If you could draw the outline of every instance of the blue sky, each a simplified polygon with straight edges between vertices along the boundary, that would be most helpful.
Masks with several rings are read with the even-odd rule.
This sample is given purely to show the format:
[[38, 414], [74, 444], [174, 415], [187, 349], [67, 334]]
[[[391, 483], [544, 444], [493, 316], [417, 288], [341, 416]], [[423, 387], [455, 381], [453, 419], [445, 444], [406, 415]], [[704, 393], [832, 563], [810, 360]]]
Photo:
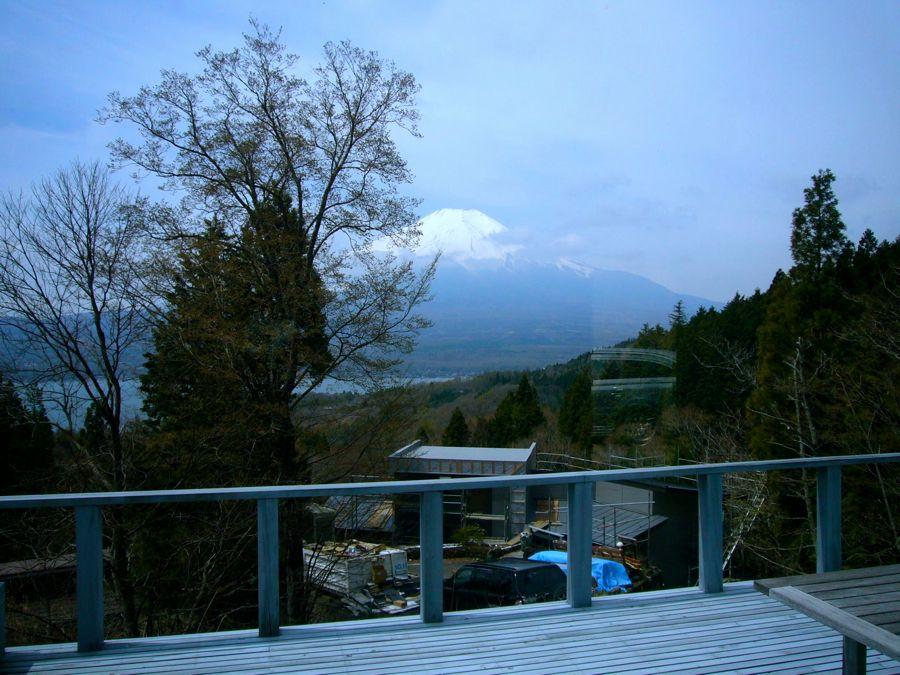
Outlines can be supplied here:
[[829, 166], [839, 178], [835, 188], [852, 238], [870, 226], [881, 239], [900, 235], [900, 2], [533, 3], [529, 2], [325, 2], [246, 3], [164, 2], [0, 2], [0, 188], [16, 189], [74, 158], [105, 158], [107, 144], [118, 132], [93, 121], [109, 90], [131, 93], [140, 85], [156, 83], [160, 68], [196, 71], [195, 51], [206, 44], [225, 49], [237, 45], [251, 15], [283, 30], [284, 41], [311, 67], [326, 41], [346, 39], [379, 53], [415, 74], [420, 84], [421, 139], [399, 139], [416, 179], [410, 191], [423, 199], [421, 214], [445, 207], [479, 209], [509, 227], [504, 239], [535, 260], [569, 257], [591, 265], [643, 274], [675, 290], [720, 299], [768, 285], [776, 268], [789, 265], [789, 219], [814, 171]]

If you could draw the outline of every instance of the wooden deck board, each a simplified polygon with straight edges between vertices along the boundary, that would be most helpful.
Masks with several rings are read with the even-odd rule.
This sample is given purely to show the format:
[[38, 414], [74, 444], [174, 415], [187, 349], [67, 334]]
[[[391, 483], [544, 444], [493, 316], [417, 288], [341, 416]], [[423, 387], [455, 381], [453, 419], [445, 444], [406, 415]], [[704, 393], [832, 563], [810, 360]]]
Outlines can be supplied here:
[[[492, 644], [482, 638], [471, 638], [465, 642], [457, 641], [455, 645], [445, 646], [435, 658], [422, 658], [420, 651], [428, 652], [433, 646], [432, 642], [417, 643], [418, 650], [411, 654], [403, 647], [392, 647], [369, 651], [363, 656], [355, 659], [356, 672], [364, 672], [370, 667], [375, 670], [383, 670], [385, 659], [396, 665], [408, 660], [417, 663], [425, 663], [433, 659], [437, 663], [457, 655], [466, 656], [477, 660]], [[585, 644], [592, 648], [608, 643], [609, 649], [623, 643], [622, 637], [612, 637], [600, 640], [588, 630], [570, 631], [552, 635], [554, 645], [565, 642], [574, 646]], [[237, 665], [236, 660], [243, 660], [250, 665], [256, 660], [259, 650], [255, 648], [251, 654], [210, 659], [207, 651], [196, 655], [195, 662], [203, 665], [204, 669], [193, 672], [214, 672], [223, 668], [226, 663]], [[310, 666], [320, 663], [325, 667], [341, 656], [339, 652], [322, 653], [316, 644], [313, 659], [306, 658], [305, 665]], [[662, 630], [654, 634], [641, 632], [631, 638], [630, 642], [645, 642], [651, 645], [650, 650], [659, 648], [653, 643], [658, 639], [664, 640], [672, 634]], [[285, 652], [277, 655], [273, 646], [267, 654], [267, 663], [274, 665], [280, 662], [295, 662], [297, 655]], [[756, 630], [764, 628], [771, 632], [779, 628], [770, 620], [766, 622], [758, 621], [747, 626], [746, 638], [750, 640]], [[546, 628], [541, 625], [535, 635], [521, 635], [522, 640], [531, 640], [535, 646], [547, 641]], [[701, 629], [695, 629], [696, 641], [706, 640], [713, 642], [719, 639], [705, 626]], [[292, 644], [294, 652], [303, 651], [304, 645], [296, 642]], [[72, 662], [54, 664], [61, 669], [69, 667]], [[163, 666], [164, 660], [154, 659], [155, 666]], [[691, 637], [691, 633], [682, 632], [682, 640]], [[119, 659], [118, 664], [125, 667], [123, 660]], [[473, 647], [477, 647], [477, 653], [473, 656]], [[168, 655], [165, 661], [171, 660], [172, 656]], [[98, 660], [95, 665], [102, 665]]]
[[[663, 613], [651, 606], [647, 609], [631, 608], [618, 615], [616, 625], [606, 630], [606, 636], [617, 641], [638, 634], [644, 641], [655, 635], [653, 628], [665, 635], [670, 633], [674, 627], [686, 624], [683, 635], [689, 635], [693, 632], [714, 633], [711, 628], [721, 629], [739, 625], [742, 615], [746, 624], [746, 612], [756, 606], [735, 597], [727, 609], [713, 616], [709, 616], [709, 607], [716, 603], [705, 599], [696, 603], [698, 607], [675, 603]], [[438, 647], [443, 643], [459, 642], [459, 633], [464, 631], [467, 644], [493, 639], [497, 629], [492, 622], [483, 625], [453, 624], [443, 627], [424, 628], [416, 636], [417, 645], [424, 648]], [[315, 643], [315, 659], [327, 659], [346, 651], [346, 644], [339, 635], [332, 638], [289, 642], [262, 642], [269, 647], [259, 647], [260, 643], [248, 644], [245, 651], [252, 655], [266, 649], [271, 661], [282, 652], [288, 653]], [[555, 623], [554, 639], [570, 636], [587, 637], [594, 630], [590, 625], [594, 618], [583, 612], [561, 615]], [[514, 630], [521, 641], [546, 639], [546, 624], [532, 621], [524, 626], [518, 618], [509, 625], [504, 621], [504, 630]], [[379, 636], [362, 635], [353, 637], [358, 648], [367, 650], [367, 654], [377, 654], [391, 647]], [[145, 660], [146, 649], [128, 656], [112, 653], [95, 657], [97, 663], [118, 663], [123, 664]], [[229, 645], [201, 648], [204, 658], [213, 658], [224, 653], [228, 655], [234, 648]], [[183, 657], [171, 649], [164, 653], [159, 653], [153, 658], [156, 663]], [[69, 659], [55, 661], [54, 668], [63, 669], [80, 656], [73, 656]], [[773, 612], [755, 611], [754, 625]], [[776, 624], [782, 620], [775, 607], [776, 616], [765, 621]]]
[[[881, 576], [870, 578], [863, 578], [852, 580], [853, 587], [859, 589], [868, 589], [874, 592], [887, 589], [895, 592], [900, 586], [900, 573], [896, 573], [889, 575]], [[818, 593], [836, 590], [841, 590], [847, 588], [847, 582], [841, 581], [828, 582], [801, 584], [795, 587], [810, 594], [820, 595]]]
[[[421, 643], [417, 641], [417, 650], [411, 654], [404, 647], [389, 649], [369, 649], [365, 655], [356, 659], [358, 670], [362, 669], [363, 663], [371, 663], [375, 669], [383, 668], [384, 659], [391, 659], [393, 663], [406, 660], [427, 661], [418, 652], [429, 652], [435, 645], [429, 642]], [[554, 643], [558, 644], [564, 641], [576, 646], [581, 643], [598, 646], [603, 642], [609, 642], [610, 649], [625, 642], [620, 636], [601, 641], [587, 631], [569, 631], [560, 638], [554, 637]], [[477, 647], [480, 654], [492, 644], [482, 638], [445, 646], [435, 658], [437, 661], [456, 654], [471, 655], [473, 646]], [[210, 657], [206, 652], [198, 655], [202, 663], [209, 665], [211, 670], [219, 669], [222, 663], [243, 660], [251, 664], [257, 659], [258, 649], [250, 654], [233, 655], [222, 658]], [[319, 651], [318, 645], [308, 645], [315, 648], [314, 657], [305, 661], [308, 666], [318, 662], [327, 664], [340, 657], [340, 652], [333, 652], [326, 655]], [[276, 655], [274, 646], [267, 654], [267, 663], [290, 662], [296, 660], [296, 653], [292, 654], [286, 651]], [[532, 641], [532, 645], [540, 645], [542, 636], [546, 642], [546, 636], [539, 633], [534, 635], [522, 635], [520, 639]], [[663, 641], [667, 638], [665, 633], [661, 632], [657, 635], [638, 634], [650, 644], [659, 636]], [[771, 622], [767, 625], [757, 621], [753, 626], [771, 631], [776, 628]], [[293, 652], [301, 651], [304, 645], [296, 644]], [[57, 666], [64, 668], [70, 666], [68, 662]], [[711, 634], [707, 627], [700, 633]], [[682, 633], [682, 639], [689, 637], [689, 633]], [[154, 659], [155, 664], [162, 665], [162, 661]], [[170, 654], [166, 661], [172, 660]], [[119, 660], [119, 665], [126, 665]], [[545, 628], [540, 629], [546, 634]]]
[[863, 606], [871, 606], [875, 604], [893, 603], [900, 599], [900, 592], [887, 592], [861, 595], [847, 594], [839, 598], [821, 598], [827, 600], [836, 607], [846, 608], [852, 612], [851, 608]]
[[[93, 654], [75, 654], [71, 645], [54, 645], [37, 648], [10, 648], [0, 666], [0, 673], [152, 673], [162, 672], [221, 673], [228, 672], [341, 673], [566, 672], [746, 672], [841, 670], [841, 637], [835, 632], [772, 599], [754, 592], [749, 584], [733, 584], [720, 595], [705, 595], [689, 590], [619, 596], [595, 601], [591, 608], [572, 610], [561, 603], [450, 614], [443, 625], [424, 625], [413, 616], [284, 629], [281, 637], [260, 640], [251, 632], [114, 641], [104, 651]], [[900, 665], [870, 650], [869, 670], [900, 673]]]
[[[698, 627], [707, 621], [723, 625], [742, 616], [751, 609], [758, 609], [752, 596], [731, 598], [727, 608], [720, 607], [715, 617], [710, 619], [709, 609], [719, 605], [719, 600], [711, 596], [697, 596], [689, 601], [672, 602], [661, 608], [655, 603], [642, 603], [637, 607], [627, 606], [617, 613], [617, 624], [607, 632], [625, 634], [637, 632], [662, 624], [669, 628], [686, 621]], [[540, 635], [545, 632], [545, 624], [526, 618], [519, 618], [518, 613], [527, 614], [526, 608], [519, 608], [520, 612], [504, 612], [495, 609], [480, 617], [477, 611], [461, 616], [449, 615], [444, 626], [425, 626], [416, 621], [409, 625], [416, 630], [415, 638], [418, 644], [439, 642], [458, 641], [460, 633], [464, 633], [467, 640], [475, 640], [481, 633], [492, 637], [497, 630], [493, 623], [501, 620], [504, 630], [514, 630], [525, 638], [530, 631]], [[318, 630], [303, 638], [302, 644], [310, 644], [315, 640], [317, 654], [330, 651], [328, 646], [339, 651], [345, 649], [345, 633], [352, 632], [352, 638], [359, 648], [386, 644], [382, 635], [385, 628], [394, 626], [393, 621], [378, 620], [374, 625], [364, 622], [347, 622], [343, 624], [332, 624], [336, 630], [323, 634]], [[145, 659], [147, 651], [167, 649], [168, 657], [192, 643], [186, 636], [183, 644], [173, 643], [173, 638], [144, 640], [128, 649], [128, 656], [122, 654], [122, 641], [111, 642], [109, 649], [92, 657], [98, 660], [107, 659], [122, 661]], [[555, 610], [541, 612], [542, 616], [552, 616], [557, 631], [566, 631], [572, 626], [594, 620], [586, 611], [560, 612], [558, 603]], [[297, 649], [294, 642], [251, 639], [246, 642], [248, 651], [266, 649], [271, 653], [286, 650]], [[210, 646], [205, 646], [203, 637], [213, 638], [215, 636], [190, 636], [203, 653], [233, 649], [232, 643], [209, 639]], [[61, 658], [80, 660], [82, 656], [65, 652], [65, 646], [52, 646], [44, 649], [49, 653], [57, 653]], [[168, 658], [161, 653], [154, 658]], [[757, 618], [765, 613], [757, 611]], [[367, 632], [364, 626], [372, 626]], [[354, 630], [358, 626], [364, 630]]]
[[[900, 623], [900, 603], [896, 600], [885, 603], [873, 596], [875, 592], [884, 591], [884, 598], [894, 595], [899, 587], [897, 565], [878, 568], [866, 568], [855, 572], [855, 577], [834, 581], [835, 574], [811, 575], [805, 578], [794, 579], [794, 585], [779, 585], [779, 580], [763, 586], [770, 598], [775, 598], [839, 632], [847, 639], [874, 649], [895, 659], [900, 659], [900, 635], [884, 627]], [[851, 596], [845, 596], [839, 599], [822, 599], [819, 594], [838, 590], [856, 590], [858, 601], [865, 596], [865, 603], [846, 605]]]
[[[862, 578], [872, 578], [871, 568], [857, 568], [824, 573], [816, 576], [822, 578], [822, 583], [837, 582]], [[787, 586], [794, 586], [808, 579], [809, 575], [797, 575], [785, 577], [764, 579], [757, 580], [753, 582], [755, 588], [762, 592], [766, 592], [772, 588]], [[900, 564], [883, 566], [879, 568], [879, 576], [886, 576], [900, 574]]]
[[[622, 662], [633, 660], [645, 663], [649, 658], [660, 657], [661, 649], [671, 638], [671, 632], [668, 640], [651, 637], [645, 642], [633, 638], [629, 645], [620, 640], [599, 640], [592, 635], [582, 637], [568, 636], [564, 639], [551, 639], [542, 644], [529, 644], [527, 651], [532, 658], [542, 652], [555, 663], [594, 659], [598, 653], [622, 653], [622, 648], [627, 647], [627, 658], [623, 658]], [[491, 662], [494, 667], [508, 662], [517, 663], [522, 667], [522, 648], [507, 644], [479, 645], [474, 649], [462, 647], [451, 658], [441, 655], [431, 658], [417, 658], [415, 664], [433, 667], [448, 667], [470, 669], [484, 661], [483, 655], [486, 650], [493, 652]], [[376, 672], [384, 668], [384, 663], [373, 663], [363, 667], [357, 667], [355, 672]], [[697, 647], [704, 646], [697, 639], [692, 646], [683, 647], [682, 651], [696, 652]], [[547, 659], [533, 659], [538, 668], [546, 668]], [[618, 662], [610, 657], [604, 657], [603, 663], [606, 668]], [[672, 658], [677, 655], [677, 650], [665, 649], [665, 658]], [[706, 636], [706, 645], [713, 645], [718, 641], [716, 636]], [[757, 634], [755, 629], [747, 631], [744, 635], [749, 641]]]

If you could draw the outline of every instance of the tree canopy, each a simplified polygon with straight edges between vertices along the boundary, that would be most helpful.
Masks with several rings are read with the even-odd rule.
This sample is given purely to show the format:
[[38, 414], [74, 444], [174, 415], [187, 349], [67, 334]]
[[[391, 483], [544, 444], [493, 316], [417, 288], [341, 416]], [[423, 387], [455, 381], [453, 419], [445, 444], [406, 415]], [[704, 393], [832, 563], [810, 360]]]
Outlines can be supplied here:
[[589, 459], [592, 446], [593, 420], [595, 403], [591, 387], [592, 383], [591, 373], [587, 367], [580, 371], [575, 379], [566, 391], [560, 409], [558, 422], [559, 430], [562, 436], [574, 444], [577, 449]]
[[507, 393], [501, 401], [492, 417], [479, 420], [473, 434], [474, 445], [503, 447], [527, 438], [538, 427], [544, 424], [546, 420], [538, 399], [537, 392], [527, 375], [523, 374], [516, 389]]
[[804, 205], [795, 209], [792, 220], [791, 251], [797, 272], [811, 275], [813, 279], [818, 279], [824, 268], [835, 264], [840, 256], [848, 250], [849, 243], [845, 233], [846, 229], [838, 209], [838, 201], [832, 188], [835, 176], [829, 169], [821, 170], [811, 177], [812, 185], [804, 190]]
[[443, 446], [466, 446], [469, 442], [469, 429], [464, 416], [459, 407], [455, 407], [447, 426], [444, 431], [442, 437], [441, 442]]
[[51, 426], [37, 391], [29, 400], [23, 401], [12, 383], [0, 374], [0, 494], [39, 492], [44, 485], [52, 485], [54, 462], [53, 454], [54, 440]]
[[271, 210], [291, 210], [281, 223], [292, 230], [290, 245], [303, 247], [293, 254], [303, 273], [290, 282], [322, 285], [327, 292], [316, 294], [324, 322], [320, 329], [332, 358], [325, 367], [300, 370], [309, 376], [296, 384], [301, 395], [315, 388], [326, 375], [375, 387], [400, 354], [409, 351], [419, 330], [428, 325], [414, 310], [427, 297], [433, 266], [419, 274], [387, 253], [375, 254], [371, 245], [379, 238], [399, 244], [412, 242], [418, 234], [414, 209], [418, 203], [399, 188], [411, 178], [392, 136], [397, 130], [417, 135], [416, 84], [414, 77], [384, 60], [346, 42], [325, 45], [323, 60], [309, 83], [297, 74], [298, 58], [288, 52], [279, 34], [254, 21], [241, 46], [226, 52], [207, 47], [197, 53], [203, 68], [196, 76], [165, 69], [160, 84], [142, 87], [132, 97], [113, 92], [100, 120], [129, 125], [140, 141], [118, 139], [110, 148], [119, 166], [131, 166], [158, 177], [183, 199], [168, 219], [156, 218], [166, 239], [188, 243], [203, 235], [211, 218], [237, 246], [276, 245], [253, 231], [268, 224]]

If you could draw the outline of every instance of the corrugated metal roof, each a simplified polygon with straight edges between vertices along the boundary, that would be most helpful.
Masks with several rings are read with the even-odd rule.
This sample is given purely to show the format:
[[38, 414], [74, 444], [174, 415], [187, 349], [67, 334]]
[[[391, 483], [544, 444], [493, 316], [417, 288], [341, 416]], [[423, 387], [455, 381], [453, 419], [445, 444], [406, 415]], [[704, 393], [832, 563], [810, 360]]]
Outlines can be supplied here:
[[390, 458], [418, 459], [464, 461], [500, 461], [526, 463], [534, 452], [534, 447], [526, 448], [463, 447], [457, 446], [449, 447], [439, 446], [422, 445], [418, 446], [408, 446], [391, 454]]
[[392, 500], [374, 496], [331, 496], [325, 504], [336, 511], [334, 527], [339, 529], [356, 530], [370, 530], [390, 532], [394, 530], [394, 505]]
[[[593, 543], [615, 548], [618, 538], [636, 539], [644, 535], [650, 530], [666, 521], [666, 517], [659, 515], [649, 515], [630, 510], [610, 504], [593, 503], [592, 527]], [[568, 513], [567, 509], [559, 509], [559, 522], [548, 525], [545, 529], [558, 534], [567, 534], [567, 525]]]

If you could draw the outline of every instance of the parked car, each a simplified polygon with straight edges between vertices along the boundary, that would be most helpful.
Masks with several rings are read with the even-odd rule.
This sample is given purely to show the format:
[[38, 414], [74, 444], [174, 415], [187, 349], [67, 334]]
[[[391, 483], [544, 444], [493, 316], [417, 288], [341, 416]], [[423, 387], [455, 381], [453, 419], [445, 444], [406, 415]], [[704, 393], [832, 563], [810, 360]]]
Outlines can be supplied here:
[[475, 609], [564, 599], [566, 595], [566, 574], [556, 565], [552, 563], [510, 558], [496, 561], [467, 564], [457, 570], [452, 577], [444, 581], [444, 605], [447, 610]]

